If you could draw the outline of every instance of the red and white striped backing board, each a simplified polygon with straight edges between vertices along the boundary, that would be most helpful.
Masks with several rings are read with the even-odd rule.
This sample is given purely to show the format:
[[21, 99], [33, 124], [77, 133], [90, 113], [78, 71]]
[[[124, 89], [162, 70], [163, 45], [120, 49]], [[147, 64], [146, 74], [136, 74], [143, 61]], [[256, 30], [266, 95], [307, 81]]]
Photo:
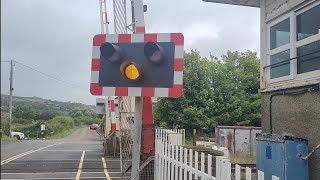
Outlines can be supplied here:
[[[94, 36], [93, 41], [92, 61], [91, 72], [91, 78], [90, 91], [92, 95], [103, 96], [130, 96], [153, 97], [171, 97], [176, 98], [182, 96], [183, 88], [183, 79], [184, 61], [183, 57], [184, 53], [184, 36], [180, 33], [160, 33], [156, 34], [99, 34]], [[172, 42], [175, 44], [174, 67], [174, 84], [172, 88], [145, 87], [103, 87], [99, 86], [100, 57], [100, 47], [104, 42], [115, 43], [125, 43], [158, 42]]]
[[111, 112], [110, 111], [111, 117], [111, 131], [113, 132], [117, 130], [118, 129], [117, 125], [118, 123], [116, 121], [115, 106], [115, 102], [114, 97], [110, 97], [109, 104], [110, 104], [110, 108]]

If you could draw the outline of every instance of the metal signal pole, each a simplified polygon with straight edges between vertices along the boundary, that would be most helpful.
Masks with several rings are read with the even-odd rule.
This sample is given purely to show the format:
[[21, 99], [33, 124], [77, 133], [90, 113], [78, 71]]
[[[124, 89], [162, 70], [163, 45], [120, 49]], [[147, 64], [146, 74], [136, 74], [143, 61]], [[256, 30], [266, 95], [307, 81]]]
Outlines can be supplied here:
[[[106, 0], [99, 0], [100, 10], [100, 18], [101, 30], [101, 34], [108, 34], [108, 20], [106, 4]], [[104, 130], [105, 128], [104, 137], [107, 138], [111, 130], [111, 119], [110, 110], [110, 106], [109, 101], [110, 103], [110, 97], [106, 96], [105, 97], [105, 125]]]
[[10, 73], [10, 89], [9, 104], [9, 136], [11, 131], [12, 113], [12, 107], [13, 91], [13, 60], [11, 60], [10, 64], [11, 68]]
[[[143, 98], [141, 97], [136, 97], [135, 100], [135, 106], [134, 127], [133, 143], [132, 152], [132, 160], [131, 179], [134, 180], [139, 180], [140, 159], [141, 151], [141, 145], [142, 123], [142, 114]], [[133, 0], [131, 1], [132, 11], [132, 22], [134, 33], [143, 33], [145, 32], [143, 4], [143, 0]]]

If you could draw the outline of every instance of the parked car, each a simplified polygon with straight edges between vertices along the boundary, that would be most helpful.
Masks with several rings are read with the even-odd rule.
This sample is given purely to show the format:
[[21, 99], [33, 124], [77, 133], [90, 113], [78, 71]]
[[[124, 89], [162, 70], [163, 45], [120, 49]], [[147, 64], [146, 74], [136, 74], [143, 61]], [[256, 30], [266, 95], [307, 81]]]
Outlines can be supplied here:
[[98, 124], [91, 124], [90, 126], [90, 130], [96, 130], [98, 128]]
[[10, 132], [11, 137], [14, 137], [19, 140], [21, 139], [25, 139], [25, 134], [21, 132]]

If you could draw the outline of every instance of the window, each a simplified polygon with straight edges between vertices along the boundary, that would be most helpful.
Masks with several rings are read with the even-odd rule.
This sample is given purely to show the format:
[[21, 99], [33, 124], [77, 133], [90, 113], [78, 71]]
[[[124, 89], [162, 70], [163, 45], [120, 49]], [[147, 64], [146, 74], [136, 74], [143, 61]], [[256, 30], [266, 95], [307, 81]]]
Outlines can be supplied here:
[[320, 72], [320, 1], [307, 4], [304, 8], [299, 7], [291, 12], [280, 17], [274, 21], [269, 23], [268, 27], [269, 29], [268, 47], [267, 53], [269, 61], [268, 60], [267, 68], [268, 82], [271, 83], [293, 79], [315, 78], [319, 78]]
[[307, 11], [297, 16], [296, 20], [297, 22], [297, 40], [301, 40], [311, 36], [319, 33], [320, 29], [320, 5], [316, 5], [318, 6], [314, 7]]
[[270, 78], [272, 79], [276, 78], [290, 75], [290, 61], [286, 61], [288, 62], [282, 64], [281, 62], [285, 61], [290, 59], [290, 50], [286, 50], [286, 51], [281, 52], [270, 56], [270, 61], [271, 65], [280, 63], [278, 64], [280, 65], [276, 65], [272, 67], [271, 66]]
[[290, 41], [290, 20], [289, 18], [275, 25], [270, 28], [270, 49], [273, 49], [289, 43]]
[[320, 41], [316, 41], [316, 42], [305, 45], [298, 48], [297, 51], [298, 57], [300, 57], [297, 62], [298, 62], [297, 66], [298, 74], [304, 73], [317, 70], [320, 70]]

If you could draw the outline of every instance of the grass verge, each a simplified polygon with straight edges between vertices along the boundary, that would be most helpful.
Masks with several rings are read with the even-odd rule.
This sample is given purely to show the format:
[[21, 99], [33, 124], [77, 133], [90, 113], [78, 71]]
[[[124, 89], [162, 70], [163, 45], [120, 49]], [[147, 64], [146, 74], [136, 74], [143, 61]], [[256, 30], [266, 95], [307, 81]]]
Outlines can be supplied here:
[[256, 157], [254, 153], [235, 153], [237, 154], [230, 155], [229, 160], [230, 158], [231, 163], [256, 163]]
[[77, 126], [73, 128], [67, 130], [60, 133], [54, 134], [53, 135], [48, 137], [48, 139], [59, 139], [64, 138], [70, 135], [75, 131], [80, 128], [88, 127], [86, 126], [88, 125], [83, 125], [81, 126]]
[[5, 142], [9, 142], [18, 141], [15, 137], [3, 136], [1, 137], [1, 141]]

